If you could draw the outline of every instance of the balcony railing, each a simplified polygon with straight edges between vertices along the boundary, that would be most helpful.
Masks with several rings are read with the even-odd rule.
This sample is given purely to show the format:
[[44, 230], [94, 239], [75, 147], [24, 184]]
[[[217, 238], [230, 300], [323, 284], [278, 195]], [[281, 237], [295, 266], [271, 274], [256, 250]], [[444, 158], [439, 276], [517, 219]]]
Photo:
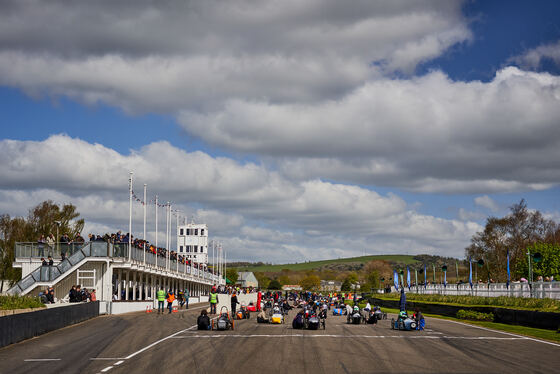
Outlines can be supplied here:
[[[66, 258], [55, 266], [41, 266], [19, 282], [31, 283], [36, 282], [49, 282], [55, 279], [84, 258], [87, 257], [104, 257], [128, 259], [128, 243], [110, 243], [102, 241], [93, 241], [95, 242], [77, 243], [57, 243], [52, 246], [40, 243], [18, 242], [15, 247], [16, 258], [40, 258], [50, 256], [56, 259], [61, 259], [61, 253], [66, 253]], [[214, 283], [218, 281], [218, 277], [206, 271], [196, 269], [196, 268], [166, 257], [158, 256], [150, 252], [145, 252], [141, 249], [132, 246], [131, 259], [135, 264], [144, 264], [149, 267], [153, 267], [159, 270], [165, 270], [183, 275], [188, 275]]]

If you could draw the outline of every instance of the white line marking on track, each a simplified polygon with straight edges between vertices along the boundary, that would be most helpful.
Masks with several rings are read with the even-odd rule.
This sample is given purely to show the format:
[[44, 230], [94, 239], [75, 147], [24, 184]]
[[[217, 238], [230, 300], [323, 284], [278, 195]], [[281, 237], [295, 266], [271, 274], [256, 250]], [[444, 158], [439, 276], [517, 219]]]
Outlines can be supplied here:
[[124, 359], [129, 359], [137, 355], [154, 346], [175, 336], [179, 334], [190, 330], [198, 326], [196, 325], [195, 325], [183, 330], [181, 330], [173, 334], [159, 340], [135, 352], [125, 357]]
[[106, 372], [113, 368], [113, 366], [108, 366], [110, 367], [107, 367], [101, 370], [101, 372]]
[[62, 359], [58, 358], [49, 358], [45, 359], [24, 359], [25, 362], [34, 362], [51, 361], [59, 361]]
[[[209, 338], [233, 337], [234, 338], [258, 338], [262, 337], [271, 338], [291, 338], [295, 337], [312, 338], [348, 338], [348, 335], [338, 335], [328, 334], [314, 335], [298, 334], [288, 335], [266, 334], [254, 334], [250, 335], [234, 334], [216, 334], [214, 335], [196, 335], [174, 336], [170, 338], [175, 339]], [[486, 337], [476, 337], [446, 336], [418, 335], [391, 335], [387, 336], [375, 335], [351, 335], [352, 338], [384, 339], [391, 339], [395, 338], [400, 339], [453, 339], [476, 340], [526, 340], [526, 337], [494, 337], [490, 336]]]
[[90, 360], [110, 360], [112, 361], [117, 360], [121, 360], [124, 358], [90, 358]]
[[121, 364], [125, 361], [123, 360], [121, 360], [117, 362], [114, 364], [116, 366]]
[[525, 340], [529, 340], [555, 346], [560, 347], [560, 344], [555, 343], [543, 340], [533, 338], [511, 333], [505, 332], [498, 330], [491, 329], [479, 326], [469, 324], [456, 321], [449, 320], [443, 319], [439, 319], [442, 321], [446, 321], [452, 323], [463, 325], [480, 329], [493, 332], [500, 333], [502, 334], [520, 338], [524, 338]]

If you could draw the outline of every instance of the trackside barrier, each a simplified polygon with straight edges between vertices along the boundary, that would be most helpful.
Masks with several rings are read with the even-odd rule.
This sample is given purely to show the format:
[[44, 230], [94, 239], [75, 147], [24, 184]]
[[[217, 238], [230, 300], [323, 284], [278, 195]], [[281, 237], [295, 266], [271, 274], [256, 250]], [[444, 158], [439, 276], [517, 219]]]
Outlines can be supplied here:
[[[406, 304], [408, 310], [413, 310], [417, 307], [424, 313], [455, 317], [459, 310], [471, 310], [484, 313], [493, 313], [495, 317], [494, 322], [524, 326], [545, 329], [557, 330], [560, 326], [560, 313], [548, 312], [542, 312], [527, 310], [520, 310], [502, 307], [482, 306], [461, 306], [431, 303], [425, 303], [407, 300]], [[370, 305], [377, 305], [383, 307], [399, 309], [399, 300], [387, 300], [375, 298], [369, 298]]]
[[0, 347], [5, 346], [64, 327], [84, 321], [99, 316], [99, 301], [92, 302], [72, 304], [55, 308], [50, 308], [32, 312], [4, 316], [0, 318]]

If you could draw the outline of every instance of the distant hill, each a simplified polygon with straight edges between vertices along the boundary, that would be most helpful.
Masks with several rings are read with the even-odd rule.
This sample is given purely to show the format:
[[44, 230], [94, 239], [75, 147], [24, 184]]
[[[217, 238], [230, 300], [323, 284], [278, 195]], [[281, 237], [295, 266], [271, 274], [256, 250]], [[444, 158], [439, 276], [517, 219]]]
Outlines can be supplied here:
[[355, 264], [364, 264], [370, 261], [377, 260], [384, 260], [396, 264], [401, 264], [410, 265], [420, 262], [411, 255], [372, 255], [370, 256], [365, 256], [316, 261], [288, 264], [279, 264], [275, 265], [262, 263], [255, 265], [244, 263], [234, 263], [228, 264], [228, 267], [235, 267], [240, 271], [267, 272], [279, 272], [283, 269], [288, 269], [294, 271], [318, 269], [329, 265], [346, 264], [354, 263]]

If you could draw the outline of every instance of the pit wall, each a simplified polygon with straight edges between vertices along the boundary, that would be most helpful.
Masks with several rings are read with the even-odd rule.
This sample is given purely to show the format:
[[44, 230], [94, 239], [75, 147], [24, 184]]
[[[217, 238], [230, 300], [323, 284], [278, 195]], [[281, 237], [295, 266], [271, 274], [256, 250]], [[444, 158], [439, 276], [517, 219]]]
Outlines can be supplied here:
[[100, 307], [98, 301], [86, 303], [70, 304], [66, 306], [53, 308], [48, 308], [30, 312], [8, 315], [0, 317], [0, 347], [6, 346], [27, 339], [58, 329], [84, 321], [98, 316]]

